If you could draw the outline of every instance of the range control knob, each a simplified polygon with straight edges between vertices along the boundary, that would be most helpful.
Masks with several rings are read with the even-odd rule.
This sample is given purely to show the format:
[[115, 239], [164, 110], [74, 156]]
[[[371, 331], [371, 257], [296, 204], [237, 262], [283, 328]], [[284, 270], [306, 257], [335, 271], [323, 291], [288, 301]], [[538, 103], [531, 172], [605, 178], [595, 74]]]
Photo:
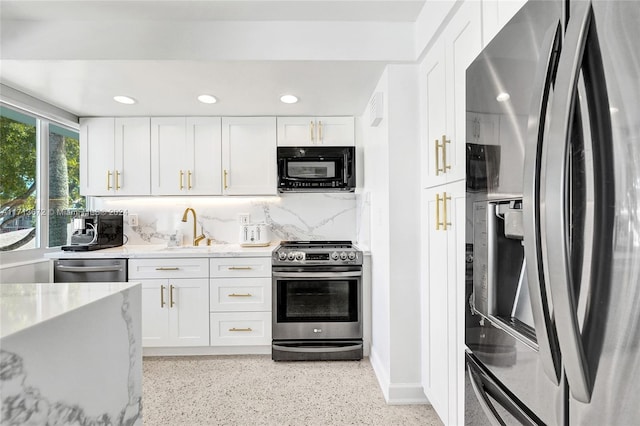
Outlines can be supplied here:
[[338, 260], [339, 258], [339, 254], [337, 252], [333, 252], [331, 255], [331, 259], [334, 260]]
[[304, 256], [305, 255], [301, 252], [297, 252], [295, 256], [296, 260], [300, 260], [299, 261], [303, 260]]
[[286, 260], [287, 256], [288, 255], [284, 252], [280, 252], [278, 255], [278, 259], [282, 261]]
[[341, 252], [340, 255], [340, 259], [342, 260], [346, 260], [347, 258], [347, 253], [345, 252]]
[[355, 260], [356, 258], [356, 254], [353, 252], [349, 252], [348, 255], [348, 259], [351, 260]]
[[295, 257], [295, 254], [293, 252], [289, 252], [287, 256], [288, 260], [293, 261]]

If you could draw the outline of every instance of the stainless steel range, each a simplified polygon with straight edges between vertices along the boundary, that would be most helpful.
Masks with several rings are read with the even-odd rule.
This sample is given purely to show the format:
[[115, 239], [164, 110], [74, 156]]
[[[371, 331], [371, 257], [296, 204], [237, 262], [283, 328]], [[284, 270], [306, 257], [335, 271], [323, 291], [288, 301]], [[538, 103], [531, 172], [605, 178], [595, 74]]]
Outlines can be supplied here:
[[272, 359], [277, 361], [284, 360], [360, 360], [363, 355], [362, 332], [362, 253], [348, 241], [283, 241], [274, 251], [272, 257], [273, 293], [273, 334]]

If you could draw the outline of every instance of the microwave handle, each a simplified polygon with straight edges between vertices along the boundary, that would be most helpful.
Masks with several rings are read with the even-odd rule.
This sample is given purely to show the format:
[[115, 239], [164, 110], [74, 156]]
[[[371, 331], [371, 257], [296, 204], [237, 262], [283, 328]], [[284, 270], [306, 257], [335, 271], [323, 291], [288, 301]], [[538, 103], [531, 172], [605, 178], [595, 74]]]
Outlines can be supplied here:
[[355, 162], [351, 157], [351, 155], [350, 151], [347, 151], [344, 156], [345, 168], [344, 183], [346, 184], [349, 178], [352, 176], [353, 172], [353, 166]]

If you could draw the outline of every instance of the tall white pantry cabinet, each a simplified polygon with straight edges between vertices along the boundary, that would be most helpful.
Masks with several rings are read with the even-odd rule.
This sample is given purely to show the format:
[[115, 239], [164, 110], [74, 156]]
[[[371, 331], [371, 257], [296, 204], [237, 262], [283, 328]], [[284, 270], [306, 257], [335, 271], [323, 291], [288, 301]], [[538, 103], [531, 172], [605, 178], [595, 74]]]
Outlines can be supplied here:
[[422, 346], [422, 384], [427, 397], [445, 424], [455, 425], [464, 423], [465, 252], [466, 208], [465, 204], [466, 146], [466, 69], [488, 42], [525, 2], [525, 0], [501, 1], [483, 1], [465, 0], [436, 38], [420, 65], [421, 161], [422, 167], [421, 186], [421, 248], [423, 261], [421, 266]]

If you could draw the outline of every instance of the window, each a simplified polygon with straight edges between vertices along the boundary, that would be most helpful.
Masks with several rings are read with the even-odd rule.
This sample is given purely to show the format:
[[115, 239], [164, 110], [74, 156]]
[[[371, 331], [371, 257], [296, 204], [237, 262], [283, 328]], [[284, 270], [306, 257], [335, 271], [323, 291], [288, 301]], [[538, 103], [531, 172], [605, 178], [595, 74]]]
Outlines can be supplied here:
[[[79, 132], [41, 118], [31, 116], [3, 106], [0, 111], [0, 251], [12, 251], [60, 246], [69, 243], [71, 211], [85, 209], [85, 199], [79, 193]], [[39, 179], [39, 176], [47, 176], [47, 179]]]
[[36, 248], [37, 222], [36, 218], [32, 213], [37, 209], [37, 189], [36, 185], [37, 165], [37, 123], [35, 118], [1, 107], [0, 112], [0, 249], [4, 251]]
[[79, 133], [51, 124], [49, 124], [49, 154], [48, 158], [49, 168], [49, 201], [48, 206], [49, 236], [48, 247], [54, 247], [68, 244], [71, 233], [70, 225], [72, 216], [68, 214], [73, 211], [84, 210], [85, 204], [85, 198], [80, 195], [79, 168]]

